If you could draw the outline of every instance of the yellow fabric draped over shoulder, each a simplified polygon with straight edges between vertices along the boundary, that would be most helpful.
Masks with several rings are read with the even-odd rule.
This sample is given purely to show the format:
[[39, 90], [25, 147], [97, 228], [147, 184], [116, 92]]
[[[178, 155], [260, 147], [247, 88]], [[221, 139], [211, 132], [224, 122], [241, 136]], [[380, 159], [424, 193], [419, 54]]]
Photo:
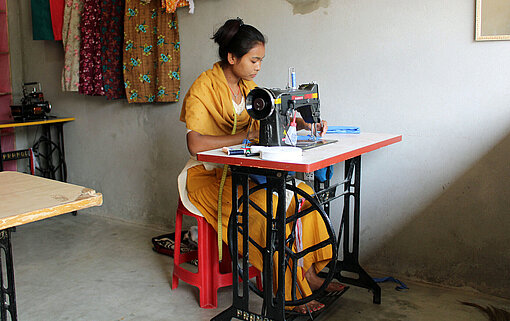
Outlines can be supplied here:
[[[222, 135], [230, 135], [234, 124], [234, 111], [231, 92], [229, 88], [220, 62], [214, 64], [213, 68], [204, 72], [195, 80], [185, 97], [181, 111], [180, 120], [186, 123], [187, 128], [203, 135], [221, 136]], [[246, 130], [250, 122], [250, 117], [245, 109], [241, 114], [237, 116], [237, 133]], [[251, 90], [256, 87], [255, 82], [251, 81], [241, 80], [239, 84], [242, 92], [245, 98]], [[258, 130], [258, 121], [254, 121], [251, 130]]]

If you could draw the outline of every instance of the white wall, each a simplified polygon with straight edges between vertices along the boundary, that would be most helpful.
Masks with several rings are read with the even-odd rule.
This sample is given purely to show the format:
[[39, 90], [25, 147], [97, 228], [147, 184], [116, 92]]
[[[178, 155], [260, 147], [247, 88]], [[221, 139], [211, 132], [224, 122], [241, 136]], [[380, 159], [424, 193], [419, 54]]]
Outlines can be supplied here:
[[[319, 82], [322, 114], [332, 125], [356, 125], [366, 132], [402, 133], [404, 141], [363, 157], [361, 258], [368, 269], [456, 286], [468, 286], [510, 298], [510, 253], [508, 249], [510, 221], [509, 151], [510, 143], [510, 41], [474, 43], [474, 1], [454, 0], [450, 1], [344, 0], [329, 1], [265, 0], [195, 0], [196, 13], [190, 16], [185, 9], [179, 9], [181, 46], [181, 90], [183, 95], [197, 76], [217, 60], [216, 47], [209, 38], [226, 19], [239, 16], [247, 23], [257, 26], [268, 38], [263, 68], [256, 80], [261, 86], [285, 86], [287, 67], [296, 66], [298, 82], [315, 81]], [[104, 194], [104, 206], [88, 212], [138, 223], [171, 227], [177, 202], [176, 178], [187, 157], [184, 140], [185, 128], [178, 120], [181, 104], [151, 105], [129, 105], [124, 102], [60, 92], [59, 85], [63, 54], [59, 44], [31, 40], [29, 0], [20, 1], [22, 37], [10, 41], [20, 41], [23, 49], [23, 81], [40, 81], [57, 115], [74, 116], [78, 119], [65, 128], [70, 181], [97, 189]]]

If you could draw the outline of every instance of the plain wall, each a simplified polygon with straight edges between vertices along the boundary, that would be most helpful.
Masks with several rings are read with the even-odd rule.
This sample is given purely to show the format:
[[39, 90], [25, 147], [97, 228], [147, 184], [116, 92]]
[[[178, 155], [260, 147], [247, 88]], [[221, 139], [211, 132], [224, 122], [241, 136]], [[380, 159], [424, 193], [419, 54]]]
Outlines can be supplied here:
[[[320, 90], [322, 116], [332, 125], [357, 125], [363, 131], [403, 134], [403, 142], [363, 156], [362, 186], [361, 262], [369, 270], [448, 285], [472, 287], [490, 293], [510, 298], [510, 185], [510, 137], [510, 41], [474, 42], [474, 1], [456, 0], [407, 1], [387, 0], [382, 1], [235, 0], [195, 0], [196, 14], [189, 15], [186, 8], [179, 9], [181, 49], [181, 97], [185, 94], [196, 77], [217, 60], [217, 48], [209, 38], [226, 19], [239, 16], [247, 23], [257, 26], [268, 38], [263, 68], [256, 80], [259, 85], [270, 87], [285, 86], [288, 66], [296, 67], [298, 83], [317, 80]], [[92, 214], [171, 229], [178, 200], [176, 178], [188, 157], [185, 142], [185, 125], [179, 121], [181, 103], [153, 105], [129, 105], [124, 101], [108, 101], [104, 98], [60, 92], [60, 76], [63, 64], [63, 51], [60, 43], [31, 40], [30, 0], [8, 1], [17, 14], [20, 35], [11, 35], [11, 43], [22, 52], [12, 57], [14, 69], [22, 72], [22, 81], [40, 81], [56, 115], [76, 117], [76, 121], [65, 125], [66, 152], [70, 182], [93, 188], [104, 194], [104, 206], [87, 211]], [[29, 134], [25, 139], [19, 138], [18, 145], [29, 144], [32, 139]]]

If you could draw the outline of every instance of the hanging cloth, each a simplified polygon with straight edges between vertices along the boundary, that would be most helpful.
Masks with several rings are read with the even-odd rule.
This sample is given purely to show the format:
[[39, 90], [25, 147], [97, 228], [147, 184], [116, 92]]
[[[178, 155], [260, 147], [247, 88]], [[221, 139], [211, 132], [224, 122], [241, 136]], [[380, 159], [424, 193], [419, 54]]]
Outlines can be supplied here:
[[88, 95], [104, 95], [102, 79], [101, 48], [100, 30], [101, 26], [101, 16], [100, 1], [94, 0], [83, 0], [83, 10], [80, 23], [81, 39], [80, 53], [79, 76], [79, 92]]
[[178, 102], [180, 91], [180, 46], [178, 28], [177, 13], [169, 14], [159, 7], [159, 2], [154, 0], [146, 3], [139, 0], [126, 1], [124, 23], [124, 48], [123, 52], [124, 76], [126, 95], [129, 103], [162, 102]]
[[72, 91], [77, 92], [79, 84], [79, 73], [80, 51], [81, 38], [80, 27], [81, 15], [83, 8], [83, 4], [82, 0], [67, 0], [65, 4], [64, 11], [62, 34], [65, 61], [62, 76], [62, 91]]
[[122, 56], [124, 32], [124, 27], [123, 23], [124, 15], [125, 0], [101, 0], [101, 44], [102, 80], [105, 96], [109, 99], [114, 99], [125, 98], [125, 92], [123, 76], [123, 63]]
[[52, 25], [54, 40], [62, 40], [63, 15], [64, 13], [64, 0], [50, 0], [50, 9]]
[[175, 12], [177, 8], [188, 6], [190, 7], [190, 13], [193, 13], [194, 9], [194, 4], [193, 0], [161, 0], [162, 5], [162, 9], [163, 7], [167, 13], [173, 13]]
[[33, 40], [54, 40], [51, 17], [49, 0], [31, 0], [32, 20]]

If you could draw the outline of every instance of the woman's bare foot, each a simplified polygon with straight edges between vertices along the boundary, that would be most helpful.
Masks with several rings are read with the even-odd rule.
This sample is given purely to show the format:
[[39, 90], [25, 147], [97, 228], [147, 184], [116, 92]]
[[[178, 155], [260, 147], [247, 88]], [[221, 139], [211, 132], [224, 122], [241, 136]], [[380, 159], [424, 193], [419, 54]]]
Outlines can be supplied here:
[[320, 310], [324, 308], [326, 306], [325, 305], [315, 300], [313, 300], [311, 301], [305, 305], [305, 304], [294, 307], [293, 311], [294, 311], [301, 314], [306, 314], [308, 313], [307, 308], [308, 306], [308, 310], [312, 313]]
[[[312, 291], [314, 291], [320, 288], [324, 282], [325, 280], [317, 275], [315, 271], [314, 265], [312, 265], [309, 270], [305, 273], [305, 277]], [[329, 292], [343, 291], [346, 287], [340, 283], [336, 282], [332, 282], [326, 287], [326, 291]]]

